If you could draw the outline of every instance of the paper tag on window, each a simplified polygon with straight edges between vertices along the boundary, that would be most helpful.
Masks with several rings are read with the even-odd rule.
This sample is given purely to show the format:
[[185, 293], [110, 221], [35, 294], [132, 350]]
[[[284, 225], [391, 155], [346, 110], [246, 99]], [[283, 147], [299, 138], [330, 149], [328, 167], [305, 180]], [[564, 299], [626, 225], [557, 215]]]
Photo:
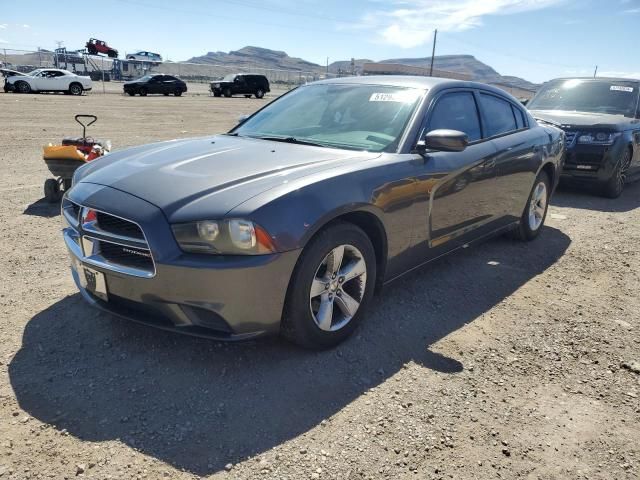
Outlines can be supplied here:
[[392, 102], [405, 103], [412, 102], [420, 93], [413, 90], [407, 90], [407, 91], [388, 93], [374, 93], [370, 96], [369, 101], [372, 102]]
[[612, 91], [616, 91], [627, 92], [632, 93], [634, 90], [635, 89], [631, 87], [619, 86], [611, 86], [610, 89]]

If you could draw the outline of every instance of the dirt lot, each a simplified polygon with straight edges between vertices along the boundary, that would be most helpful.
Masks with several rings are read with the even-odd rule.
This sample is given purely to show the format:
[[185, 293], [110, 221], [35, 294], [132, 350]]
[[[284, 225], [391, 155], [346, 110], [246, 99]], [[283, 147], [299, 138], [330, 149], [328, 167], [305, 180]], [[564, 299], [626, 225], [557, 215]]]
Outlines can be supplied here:
[[71, 280], [56, 207], [42, 202], [42, 184], [48, 173], [40, 158], [42, 145], [79, 132], [71, 117], [76, 113], [96, 113], [100, 118], [92, 132], [119, 147], [170, 138], [200, 135], [227, 130], [238, 116], [265, 103], [254, 99], [215, 99], [202, 96], [133, 98], [93, 94], [83, 97], [0, 94], [0, 161], [3, 168], [0, 257], [0, 479], [53, 478], [231, 478], [326, 479], [429, 478], [630, 479], [640, 478], [640, 376], [631, 363], [640, 361], [640, 255], [640, 185], [631, 186], [616, 202], [566, 190], [557, 193], [543, 236], [528, 246], [500, 238], [438, 262], [392, 285], [375, 300], [364, 326], [349, 342], [332, 351], [312, 354], [275, 339], [236, 345], [220, 344], [141, 327], [95, 311], [84, 305]]

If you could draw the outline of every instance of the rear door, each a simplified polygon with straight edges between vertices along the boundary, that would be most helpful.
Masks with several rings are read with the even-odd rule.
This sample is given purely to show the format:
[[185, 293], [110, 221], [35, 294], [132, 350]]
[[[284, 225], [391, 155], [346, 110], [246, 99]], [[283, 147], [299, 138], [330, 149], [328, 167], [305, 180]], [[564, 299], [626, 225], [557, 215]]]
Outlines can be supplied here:
[[480, 108], [485, 128], [485, 134], [495, 146], [497, 151], [496, 162], [496, 207], [501, 217], [500, 223], [507, 224], [518, 220], [522, 214], [533, 184], [537, 170], [541, 162], [542, 151], [540, 146], [542, 142], [539, 130], [532, 130], [528, 124], [528, 117], [519, 106], [504, 97], [488, 92], [479, 91], [478, 95]]
[[463, 152], [429, 152], [425, 165], [429, 176], [442, 175], [431, 189], [429, 243], [432, 248], [449, 243], [453, 249], [470, 236], [477, 235], [479, 228], [487, 226], [495, 219], [497, 214], [494, 198], [496, 193], [495, 145], [483, 138], [482, 126], [474, 91], [466, 89], [447, 90], [439, 96], [428, 114], [425, 133], [439, 129], [449, 129], [461, 131], [467, 134], [470, 144]]

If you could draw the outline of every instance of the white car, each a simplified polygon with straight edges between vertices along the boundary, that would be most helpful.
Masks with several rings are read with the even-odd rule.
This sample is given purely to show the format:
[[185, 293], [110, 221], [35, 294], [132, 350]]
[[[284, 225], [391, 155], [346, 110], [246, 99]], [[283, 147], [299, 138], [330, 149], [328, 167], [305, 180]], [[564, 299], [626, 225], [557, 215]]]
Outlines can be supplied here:
[[6, 79], [5, 88], [20, 93], [43, 92], [62, 92], [74, 95], [81, 95], [85, 91], [90, 91], [92, 88], [92, 80], [88, 77], [80, 76], [66, 70], [58, 69], [37, 69], [24, 76], [11, 76]]
[[141, 51], [134, 53], [126, 55], [127, 60], [145, 61], [148, 62], [158, 63], [162, 62], [162, 58], [159, 54], [151, 52], [145, 51]]

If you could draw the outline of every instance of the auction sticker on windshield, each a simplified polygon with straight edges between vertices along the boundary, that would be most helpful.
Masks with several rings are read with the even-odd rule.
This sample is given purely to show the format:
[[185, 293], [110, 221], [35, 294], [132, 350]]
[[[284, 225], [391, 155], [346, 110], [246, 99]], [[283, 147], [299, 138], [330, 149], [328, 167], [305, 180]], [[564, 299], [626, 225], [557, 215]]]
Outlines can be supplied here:
[[416, 97], [419, 93], [410, 89], [409, 91], [388, 93], [374, 93], [370, 96], [369, 101], [372, 102], [394, 102], [405, 103], [412, 102]]
[[627, 92], [632, 93], [634, 90], [635, 89], [631, 87], [619, 86], [611, 86], [610, 89], [612, 91], [616, 91]]

